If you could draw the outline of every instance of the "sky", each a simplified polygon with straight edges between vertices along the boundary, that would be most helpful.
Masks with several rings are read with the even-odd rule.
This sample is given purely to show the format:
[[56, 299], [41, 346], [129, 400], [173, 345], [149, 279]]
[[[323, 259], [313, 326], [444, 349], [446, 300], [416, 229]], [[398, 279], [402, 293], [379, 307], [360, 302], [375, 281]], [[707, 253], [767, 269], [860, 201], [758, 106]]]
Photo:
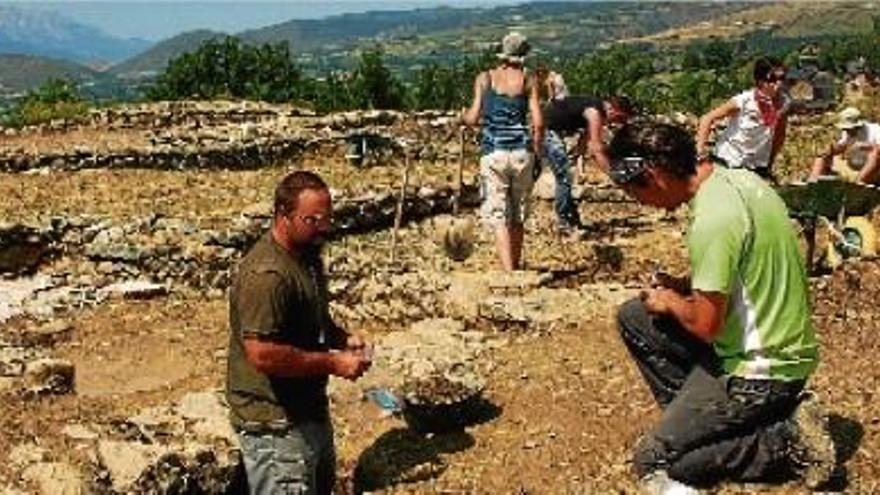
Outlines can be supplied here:
[[184, 1], [162, 0], [149, 2], [141, 0], [78, 0], [58, 1], [26, 0], [0, 0], [0, 4], [57, 12], [79, 22], [97, 27], [109, 34], [125, 38], [138, 38], [155, 41], [170, 37], [184, 31], [204, 28], [231, 33], [278, 23], [293, 19], [314, 19], [349, 12], [363, 12], [371, 10], [405, 10], [443, 5], [459, 7], [488, 6], [524, 3], [528, 0], [297, 0], [277, 1], [255, 0], [214, 0]]

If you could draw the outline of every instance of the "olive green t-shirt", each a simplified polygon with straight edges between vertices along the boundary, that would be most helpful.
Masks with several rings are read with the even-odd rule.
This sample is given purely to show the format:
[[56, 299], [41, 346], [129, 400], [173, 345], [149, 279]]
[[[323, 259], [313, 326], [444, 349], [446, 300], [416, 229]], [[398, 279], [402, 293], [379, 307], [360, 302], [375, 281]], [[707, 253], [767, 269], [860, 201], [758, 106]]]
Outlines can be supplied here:
[[331, 330], [332, 321], [329, 316], [326, 285], [319, 253], [311, 253], [295, 258], [273, 240], [271, 233], [266, 233], [252, 248], [240, 262], [230, 289], [229, 298], [230, 337], [227, 368], [227, 396], [233, 426], [238, 429], [253, 430], [280, 428], [307, 421], [322, 421], [328, 417], [328, 401], [326, 393], [327, 377], [292, 378], [267, 376], [257, 371], [246, 359], [242, 339], [248, 337], [289, 345], [305, 351], [325, 351], [329, 349], [328, 334]]

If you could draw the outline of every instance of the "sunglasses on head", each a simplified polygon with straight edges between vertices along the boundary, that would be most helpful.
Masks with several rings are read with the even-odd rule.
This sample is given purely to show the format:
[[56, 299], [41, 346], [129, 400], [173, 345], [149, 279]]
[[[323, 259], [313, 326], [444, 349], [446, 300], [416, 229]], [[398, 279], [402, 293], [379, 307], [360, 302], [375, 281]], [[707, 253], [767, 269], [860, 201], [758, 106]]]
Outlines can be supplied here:
[[785, 80], [785, 73], [771, 73], [766, 77], [765, 81], [769, 82], [770, 83], [781, 82]]

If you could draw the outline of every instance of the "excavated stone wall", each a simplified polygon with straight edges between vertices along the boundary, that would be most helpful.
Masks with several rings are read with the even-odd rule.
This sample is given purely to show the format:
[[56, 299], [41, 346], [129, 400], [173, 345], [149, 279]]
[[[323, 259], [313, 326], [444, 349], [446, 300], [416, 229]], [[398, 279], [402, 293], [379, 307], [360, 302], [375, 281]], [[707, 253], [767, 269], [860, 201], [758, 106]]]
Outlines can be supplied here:
[[[0, 172], [22, 172], [32, 170], [76, 170], [94, 168], [145, 168], [166, 170], [211, 169], [253, 169], [294, 158], [329, 145], [339, 155], [355, 135], [375, 136], [382, 145], [401, 155], [404, 151], [415, 158], [435, 158], [458, 153], [458, 120], [449, 112], [404, 113], [389, 111], [357, 111], [319, 116], [285, 105], [273, 105], [243, 102], [221, 104], [194, 102], [167, 102], [99, 110], [80, 120], [54, 122], [21, 130], [5, 129], [5, 135], [11, 139], [32, 136], [59, 135], [75, 131], [101, 130], [108, 132], [121, 130], [136, 131], [137, 140], [105, 149], [82, 145], [46, 150], [36, 150], [23, 144], [5, 143], [0, 138]], [[388, 155], [390, 150], [369, 150], [376, 155]]]

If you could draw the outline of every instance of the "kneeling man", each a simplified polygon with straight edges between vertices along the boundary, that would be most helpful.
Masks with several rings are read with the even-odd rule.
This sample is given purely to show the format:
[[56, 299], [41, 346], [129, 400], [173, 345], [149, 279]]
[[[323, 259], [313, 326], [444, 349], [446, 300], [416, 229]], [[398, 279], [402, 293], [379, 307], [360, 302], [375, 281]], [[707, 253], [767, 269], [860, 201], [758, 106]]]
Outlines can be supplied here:
[[721, 480], [762, 481], [792, 468], [801, 474], [812, 488], [826, 481], [834, 466], [834, 449], [815, 396], [803, 392], [807, 380], [818, 364], [818, 347], [811, 319], [807, 279], [796, 236], [782, 200], [760, 177], [745, 170], [720, 167], [708, 159], [697, 162], [694, 140], [683, 128], [665, 124], [642, 122], [625, 126], [615, 136], [610, 147], [610, 178], [640, 203], [671, 210], [687, 202], [690, 210], [687, 243], [691, 274], [689, 282], [659, 275], [656, 285], [622, 306], [618, 315], [621, 335], [663, 412], [660, 423], [643, 438], [634, 457], [636, 471], [649, 493], [691, 493], [691, 486], [712, 484]]

